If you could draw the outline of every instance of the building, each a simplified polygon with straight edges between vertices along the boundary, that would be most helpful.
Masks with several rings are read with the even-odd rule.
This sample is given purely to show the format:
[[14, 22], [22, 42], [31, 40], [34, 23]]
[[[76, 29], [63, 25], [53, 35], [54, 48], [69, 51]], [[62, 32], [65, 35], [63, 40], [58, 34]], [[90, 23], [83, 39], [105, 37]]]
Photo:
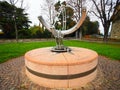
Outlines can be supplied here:
[[111, 32], [111, 36], [110, 37], [114, 39], [120, 39], [120, 20], [116, 21], [115, 23], [113, 23]]
[[117, 7], [114, 8], [117, 8], [117, 12], [115, 13], [118, 13], [117, 16], [114, 16], [114, 19], [111, 32], [110, 38], [115, 39], [120, 39], [120, 5], [119, 3]]

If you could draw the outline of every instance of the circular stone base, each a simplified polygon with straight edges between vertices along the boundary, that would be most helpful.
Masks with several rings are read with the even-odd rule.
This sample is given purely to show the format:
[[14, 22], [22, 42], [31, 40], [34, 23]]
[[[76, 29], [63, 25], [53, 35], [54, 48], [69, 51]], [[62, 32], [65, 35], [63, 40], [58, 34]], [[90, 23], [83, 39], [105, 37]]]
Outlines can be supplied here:
[[87, 83], [95, 79], [97, 72], [97, 70], [98, 56], [96, 52], [88, 49], [83, 48], [71, 47], [70, 47], [72, 51], [70, 52], [63, 52], [61, 53], [51, 52], [51, 47], [47, 47], [49, 48], [41, 48], [32, 50], [26, 53], [25, 56], [26, 73], [30, 80], [40, 85], [41, 86], [52, 88], [78, 88], [83, 86]]

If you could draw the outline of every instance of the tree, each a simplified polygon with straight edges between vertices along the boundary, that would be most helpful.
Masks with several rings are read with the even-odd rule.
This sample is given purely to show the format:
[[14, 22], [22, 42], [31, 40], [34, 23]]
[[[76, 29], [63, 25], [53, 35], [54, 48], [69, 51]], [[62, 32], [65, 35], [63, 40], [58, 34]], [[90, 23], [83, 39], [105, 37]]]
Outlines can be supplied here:
[[30, 31], [32, 39], [33, 38], [47, 38], [51, 37], [51, 33], [47, 30], [42, 28], [42, 27], [35, 25], [31, 27], [30, 26]]
[[31, 27], [30, 28], [31, 36], [35, 38], [36, 38], [38, 32], [39, 34], [40, 32], [39, 36], [41, 37], [42, 32], [43, 34], [42, 28], [36, 25], [35, 25]]
[[[14, 8], [13, 18], [14, 22], [15, 33], [16, 37], [16, 41], [18, 42], [18, 30], [16, 22], [16, 8]], [[21, 0], [7, 0], [12, 6], [17, 7], [15, 5], [18, 3], [20, 3], [20, 7], [22, 10], [23, 4], [23, 2], [24, 0], [19, 1]]]
[[5, 37], [10, 38], [14, 38], [14, 36], [19, 37], [15, 35], [16, 32], [16, 28], [18, 33], [21, 29], [22, 30], [28, 29], [30, 21], [29, 20], [27, 16], [27, 13], [24, 13], [24, 9], [20, 8], [15, 7], [17, 6], [12, 5], [5, 1], [0, 1], [0, 13], [1, 11], [0, 16], [0, 25], [2, 26], [4, 34], [5, 34]]
[[106, 38], [108, 38], [108, 34], [110, 26], [110, 23], [114, 21], [114, 17], [117, 15], [120, 10], [120, 9], [115, 8], [120, 4], [120, 1], [118, 0], [92, 0], [93, 3], [95, 7], [95, 8], [94, 12], [93, 10], [89, 12], [95, 13], [93, 14], [98, 17], [101, 21], [104, 29], [104, 36], [103, 41], [107, 42], [105, 41], [109, 40]]
[[83, 31], [83, 36], [86, 35], [99, 34], [98, 31], [99, 25], [98, 21], [93, 21], [95, 22], [90, 21], [90, 19], [87, 15], [86, 19], [81, 27], [82, 33]]

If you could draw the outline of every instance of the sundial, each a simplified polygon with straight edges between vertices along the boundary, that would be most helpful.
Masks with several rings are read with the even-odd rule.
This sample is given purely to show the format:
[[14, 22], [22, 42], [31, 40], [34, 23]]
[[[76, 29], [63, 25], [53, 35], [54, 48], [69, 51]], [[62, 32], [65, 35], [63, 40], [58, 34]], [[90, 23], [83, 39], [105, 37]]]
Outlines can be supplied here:
[[[81, 26], [84, 21], [86, 17], [86, 9], [84, 8], [82, 8], [82, 12], [80, 20], [78, 21], [76, 25], [69, 29], [65, 29], [66, 25], [65, 23], [68, 22], [64, 19], [63, 18], [63, 22], [65, 22], [61, 30], [55, 28], [55, 23], [52, 24], [47, 22], [42, 16], [40, 16], [38, 17], [40, 21], [45, 27], [48, 31], [52, 33], [55, 38], [56, 44], [56, 46], [51, 49], [51, 47], [47, 47], [34, 49], [29, 51], [25, 53], [25, 58], [26, 74], [29, 78], [30, 80], [39, 85], [43, 87], [48, 87], [52, 89], [58, 90], [59, 89], [64, 90], [68, 89], [72, 90], [75, 89], [75, 90], [86, 85], [88, 83], [95, 79], [97, 74], [98, 55], [95, 51], [89, 49], [77, 47], [67, 47], [63, 45], [63, 40], [64, 36], [70, 34], [74, 32]], [[64, 10], [66, 9], [61, 9]], [[65, 15], [64, 13], [63, 15]]]
[[[56, 52], [64, 52], [71, 51], [71, 49], [70, 48], [63, 45], [63, 38], [64, 36], [72, 33], [76, 31], [77, 29], [78, 31], [78, 29], [82, 24], [84, 21], [86, 17], [86, 8], [82, 8], [82, 15], [80, 19], [77, 23], [76, 25], [71, 28], [67, 30], [64, 28], [66, 24], [63, 24], [63, 26], [62, 30], [58, 30], [55, 28], [55, 24], [50, 24], [45, 21], [42, 16], [40, 16], [38, 17], [39, 21], [43, 24], [41, 25], [45, 25], [44, 26], [48, 31], [52, 33], [55, 38], [56, 44], [56, 46], [51, 49], [51, 51]], [[64, 22], [66, 23], [67, 22], [64, 18], [63, 21]], [[65, 16], [64, 15], [65, 15], [67, 14], [63, 14], [63, 15], [63, 17], [67, 17]], [[65, 8], [64, 6], [62, 10], [65, 10]], [[65, 13], [66, 12], [64, 11], [60, 11], [63, 12]]]

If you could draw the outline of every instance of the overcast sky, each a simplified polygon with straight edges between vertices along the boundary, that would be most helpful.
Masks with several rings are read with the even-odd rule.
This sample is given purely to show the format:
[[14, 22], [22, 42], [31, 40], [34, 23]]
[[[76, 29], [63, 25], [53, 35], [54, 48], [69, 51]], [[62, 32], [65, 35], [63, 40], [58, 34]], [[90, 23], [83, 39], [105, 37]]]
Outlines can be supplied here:
[[37, 18], [40, 14], [41, 13], [40, 8], [40, 4], [43, 3], [43, 0], [25, 0], [25, 5], [26, 3], [27, 8], [26, 12], [29, 14], [29, 18], [31, 22], [32, 20], [32, 25], [35, 25], [33, 24], [38, 25], [39, 23], [38, 18]]

